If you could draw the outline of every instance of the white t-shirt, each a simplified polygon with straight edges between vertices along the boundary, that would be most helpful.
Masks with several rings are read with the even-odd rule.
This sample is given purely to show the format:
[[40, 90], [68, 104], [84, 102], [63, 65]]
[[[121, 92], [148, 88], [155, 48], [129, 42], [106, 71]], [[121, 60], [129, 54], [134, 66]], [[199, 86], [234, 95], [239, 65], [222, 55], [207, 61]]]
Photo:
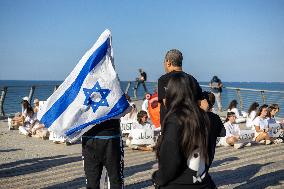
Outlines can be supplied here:
[[234, 136], [240, 136], [240, 129], [238, 124], [233, 124], [228, 121], [228, 122], [225, 123], [224, 126], [226, 130], [226, 134], [225, 138], [231, 137]]
[[228, 109], [228, 112], [234, 112], [236, 116], [236, 118], [240, 118], [240, 116], [239, 112], [237, 108], [231, 108], [233, 109]]
[[146, 111], [148, 114], [148, 101], [149, 100], [145, 99], [142, 104], [142, 110]]
[[256, 111], [255, 110], [251, 112], [248, 116], [246, 120], [246, 126], [251, 128], [254, 127], [253, 120], [255, 119], [256, 115]]
[[259, 126], [261, 130], [270, 128], [268, 126], [268, 122], [266, 118], [262, 118], [259, 116], [255, 118], [253, 122], [254, 127], [255, 126]]

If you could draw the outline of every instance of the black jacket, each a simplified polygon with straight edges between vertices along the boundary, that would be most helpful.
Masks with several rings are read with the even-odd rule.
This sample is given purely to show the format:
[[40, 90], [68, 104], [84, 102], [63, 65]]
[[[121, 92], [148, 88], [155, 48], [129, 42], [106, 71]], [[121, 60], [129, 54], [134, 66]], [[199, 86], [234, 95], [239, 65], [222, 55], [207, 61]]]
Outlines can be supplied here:
[[216, 140], [218, 136], [220, 136], [223, 126], [222, 122], [219, 122], [217, 117], [212, 113], [208, 113], [211, 124], [208, 137], [209, 143], [208, 149], [209, 161], [209, 165], [206, 165], [206, 175], [201, 182], [194, 183], [193, 177], [196, 176], [196, 171], [190, 169], [187, 165], [187, 157], [184, 156], [181, 150], [180, 143], [182, 132], [182, 127], [177, 124], [177, 119], [175, 115], [169, 117], [166, 123], [163, 133], [163, 140], [161, 144], [160, 148], [159, 169], [153, 174], [152, 178], [154, 183], [159, 187], [156, 188], [173, 188], [177, 189], [188, 188], [216, 188], [215, 184], [208, 173], [209, 168], [213, 160], [215, 152]]

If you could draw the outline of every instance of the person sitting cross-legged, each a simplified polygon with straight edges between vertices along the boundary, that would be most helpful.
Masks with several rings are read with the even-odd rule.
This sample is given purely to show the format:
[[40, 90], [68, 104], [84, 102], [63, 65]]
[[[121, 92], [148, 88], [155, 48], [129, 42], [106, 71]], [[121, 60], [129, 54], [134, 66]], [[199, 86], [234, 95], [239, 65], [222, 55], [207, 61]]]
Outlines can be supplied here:
[[234, 112], [228, 112], [227, 115], [226, 121], [224, 125], [224, 126], [226, 130], [226, 134], [225, 139], [226, 139], [226, 143], [231, 146], [234, 146], [234, 148], [238, 148], [237, 149], [241, 147], [238, 142], [240, 139], [240, 130], [239, 125], [235, 124], [236, 116]]
[[[153, 147], [155, 146], [154, 139], [154, 127], [146, 120], [148, 120], [148, 116], [146, 111], [141, 110], [137, 115], [137, 119], [138, 123], [134, 122], [131, 130], [126, 141], [126, 145], [130, 147], [131, 149], [136, 150], [149, 151], [153, 151]], [[143, 138], [145, 134], [145, 138], [150, 139], [151, 142], [146, 144], [144, 143], [143, 142]], [[133, 142], [135, 141], [137, 142], [136, 138], [134, 137], [138, 134], [141, 140], [137, 143]]]
[[268, 105], [265, 104], [261, 106], [260, 107], [258, 111], [257, 116], [254, 120], [253, 122], [255, 129], [255, 140], [256, 142], [265, 143], [266, 145], [271, 144], [271, 139], [269, 135], [269, 131], [271, 130], [269, 127], [268, 122], [266, 118], [267, 117], [267, 113]]

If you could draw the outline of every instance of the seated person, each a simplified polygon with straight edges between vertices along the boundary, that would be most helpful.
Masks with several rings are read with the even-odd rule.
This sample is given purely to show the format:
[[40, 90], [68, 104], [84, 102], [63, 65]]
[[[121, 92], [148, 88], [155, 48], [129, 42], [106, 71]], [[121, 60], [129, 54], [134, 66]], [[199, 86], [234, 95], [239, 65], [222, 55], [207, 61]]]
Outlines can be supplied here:
[[250, 106], [248, 110], [248, 115], [246, 121], [246, 126], [249, 128], [254, 128], [253, 121], [255, 119], [256, 115], [259, 105], [257, 102], [253, 102]]
[[21, 112], [16, 113], [14, 118], [10, 119], [8, 119], [8, 125], [10, 130], [13, 129], [18, 129], [20, 125], [21, 126], [24, 125], [24, 122], [27, 115], [27, 108], [30, 107], [31, 107], [29, 103], [29, 98], [27, 97], [23, 97], [22, 100], [21, 105], [22, 103], [22, 112], [20, 113]]
[[266, 118], [267, 114], [268, 105], [265, 104], [261, 106], [260, 107], [258, 111], [257, 116], [254, 120], [253, 122], [255, 129], [255, 140], [256, 142], [265, 143], [266, 145], [271, 144], [271, 139], [269, 135], [269, 131], [272, 129], [269, 129], [268, 122]]
[[35, 98], [33, 102], [34, 104], [34, 109], [33, 107], [34, 113], [37, 113], [39, 110], [39, 99], [37, 98]]
[[239, 109], [238, 111], [237, 106], [238, 102], [236, 100], [232, 100], [229, 105], [228, 110], [228, 112], [234, 112], [236, 117], [236, 123], [241, 123], [246, 121], [246, 119], [239, 114]]
[[131, 131], [130, 132], [126, 141], [126, 145], [135, 150], [149, 151], [153, 151], [153, 148], [155, 144], [154, 141], [154, 137], [153, 139], [151, 143], [152, 144], [141, 144], [137, 145], [132, 143], [133, 141], [133, 135], [134, 135], [136, 131], [143, 129], [151, 130], [153, 131], [152, 136], [154, 136], [154, 127], [150, 124], [147, 122], [148, 118], [147, 112], [142, 110], [137, 114], [137, 119], [138, 123], [134, 123]]
[[[276, 143], [282, 143], [284, 138], [283, 137], [283, 133], [282, 135], [280, 134], [284, 132], [284, 123], [282, 119], [282, 122], [276, 121], [275, 116], [279, 111], [280, 109], [278, 104], [272, 104], [268, 107], [267, 118], [268, 124], [271, 129], [270, 133], [269, 131], [269, 136], [272, 137], [273, 137], [273, 142]], [[276, 134], [276, 137], [273, 133], [274, 129], [275, 130], [277, 129], [281, 130], [274, 134]]]
[[37, 121], [36, 115], [35, 114], [32, 108], [30, 107], [28, 107], [26, 111], [27, 113], [24, 121], [23, 126], [19, 126], [19, 133], [22, 134], [26, 135], [27, 136], [31, 136], [31, 131], [33, 127]]
[[31, 130], [32, 137], [44, 139], [48, 139], [49, 137], [49, 133], [48, 129], [44, 127], [44, 124], [39, 123], [41, 122], [36, 122], [32, 129]]
[[225, 135], [226, 142], [228, 145], [233, 146], [236, 148], [240, 148], [242, 146], [238, 145], [234, 145], [240, 140], [240, 130], [239, 125], [235, 124], [236, 116], [234, 112], [229, 112], [228, 111], [227, 116], [224, 126], [226, 130], [226, 137]]

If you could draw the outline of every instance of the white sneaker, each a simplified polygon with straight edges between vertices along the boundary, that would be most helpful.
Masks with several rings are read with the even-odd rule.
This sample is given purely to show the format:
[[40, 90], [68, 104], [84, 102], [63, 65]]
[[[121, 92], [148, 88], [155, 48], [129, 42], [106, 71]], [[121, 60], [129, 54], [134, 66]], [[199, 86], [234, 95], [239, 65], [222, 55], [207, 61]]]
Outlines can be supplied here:
[[277, 140], [276, 138], [273, 142], [275, 143], [273, 144], [279, 144], [283, 142], [283, 140], [279, 138]]
[[249, 142], [245, 144], [245, 147], [250, 147], [252, 145], [251, 142]]
[[243, 147], [245, 145], [242, 143], [235, 143], [234, 146], [235, 149], [239, 149]]
[[260, 144], [265, 144], [266, 141], [264, 140], [259, 141]]
[[270, 140], [266, 140], [265, 143], [267, 145], [271, 144], [271, 141]]

